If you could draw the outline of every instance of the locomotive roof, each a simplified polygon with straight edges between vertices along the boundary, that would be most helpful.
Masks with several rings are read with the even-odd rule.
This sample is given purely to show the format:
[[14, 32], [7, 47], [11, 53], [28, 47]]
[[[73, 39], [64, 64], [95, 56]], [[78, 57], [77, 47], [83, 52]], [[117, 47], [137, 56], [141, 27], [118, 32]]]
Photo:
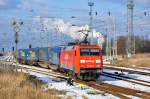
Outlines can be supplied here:
[[75, 46], [77, 46], [83, 48], [92, 48], [90, 47], [96, 48], [100, 46], [97, 45], [72, 45], [68, 46], [64, 46], [63, 49], [66, 50], [71, 50], [75, 48]]

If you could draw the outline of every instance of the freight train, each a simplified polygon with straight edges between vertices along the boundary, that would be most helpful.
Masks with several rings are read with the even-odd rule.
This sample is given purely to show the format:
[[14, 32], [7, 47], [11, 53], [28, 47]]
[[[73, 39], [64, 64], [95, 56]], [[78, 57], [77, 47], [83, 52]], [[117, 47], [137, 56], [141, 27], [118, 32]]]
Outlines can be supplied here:
[[22, 49], [18, 50], [17, 57], [19, 63], [22, 64], [34, 65], [43, 67], [50, 68], [54, 70], [58, 70], [62, 72], [68, 73], [68, 74], [81, 79], [84, 80], [93, 80], [97, 79], [100, 75], [103, 69], [102, 52], [102, 50], [100, 46], [96, 45], [91, 45], [75, 44], [71, 44], [66, 46], [48, 47], [33, 48], [27, 49]]

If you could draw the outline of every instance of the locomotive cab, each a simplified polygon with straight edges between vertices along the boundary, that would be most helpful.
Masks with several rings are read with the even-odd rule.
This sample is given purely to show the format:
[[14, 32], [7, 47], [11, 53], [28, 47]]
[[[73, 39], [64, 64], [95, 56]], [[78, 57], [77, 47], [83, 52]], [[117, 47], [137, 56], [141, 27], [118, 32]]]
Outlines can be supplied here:
[[60, 62], [61, 66], [60, 67], [67, 70], [68, 71], [72, 71], [72, 73], [74, 73], [76, 77], [84, 80], [92, 80], [98, 78], [103, 68], [102, 56], [101, 52], [101, 48], [99, 46], [95, 45], [82, 45], [76, 44], [78, 45], [70, 46], [66, 46], [65, 49], [62, 50], [61, 54], [61, 58]]
[[102, 72], [103, 66], [102, 57], [101, 50], [99, 46], [79, 46], [79, 56], [78, 60], [79, 58], [78, 62], [79, 60], [78, 64], [79, 62], [78, 67], [81, 69], [78, 69], [78, 73], [79, 72], [78, 76], [81, 76], [83, 80], [84, 79], [94, 79], [98, 78], [101, 72]]

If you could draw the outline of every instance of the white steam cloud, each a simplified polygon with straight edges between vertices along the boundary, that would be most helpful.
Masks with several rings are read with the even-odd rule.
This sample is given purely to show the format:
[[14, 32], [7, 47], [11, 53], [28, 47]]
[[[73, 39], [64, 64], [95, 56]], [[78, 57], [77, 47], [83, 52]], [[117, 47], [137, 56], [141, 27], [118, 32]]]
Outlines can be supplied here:
[[[78, 32], [81, 30], [89, 30], [89, 26], [88, 25], [82, 26], [74, 26], [70, 23], [68, 22], [64, 22], [64, 20], [63, 19], [49, 18], [42, 18], [38, 16], [39, 17], [34, 18], [35, 21], [39, 21], [42, 22], [43, 25], [47, 30], [48, 31], [55, 33], [58, 32], [59, 34], [63, 34], [68, 36], [72, 38], [74, 40], [78, 40], [80, 41], [84, 39], [86, 31], [84, 33]], [[96, 32], [96, 30], [93, 30], [93, 35], [95, 42], [101, 45], [104, 41], [104, 37], [103, 36], [100, 32]], [[64, 37], [63, 39], [65, 39]]]

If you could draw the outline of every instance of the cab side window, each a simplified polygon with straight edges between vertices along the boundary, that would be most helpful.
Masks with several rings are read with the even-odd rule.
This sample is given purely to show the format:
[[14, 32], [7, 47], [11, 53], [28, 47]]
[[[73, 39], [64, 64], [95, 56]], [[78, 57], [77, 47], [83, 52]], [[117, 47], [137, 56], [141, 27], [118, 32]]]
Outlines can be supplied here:
[[76, 49], [75, 51], [75, 57], [76, 55]]

